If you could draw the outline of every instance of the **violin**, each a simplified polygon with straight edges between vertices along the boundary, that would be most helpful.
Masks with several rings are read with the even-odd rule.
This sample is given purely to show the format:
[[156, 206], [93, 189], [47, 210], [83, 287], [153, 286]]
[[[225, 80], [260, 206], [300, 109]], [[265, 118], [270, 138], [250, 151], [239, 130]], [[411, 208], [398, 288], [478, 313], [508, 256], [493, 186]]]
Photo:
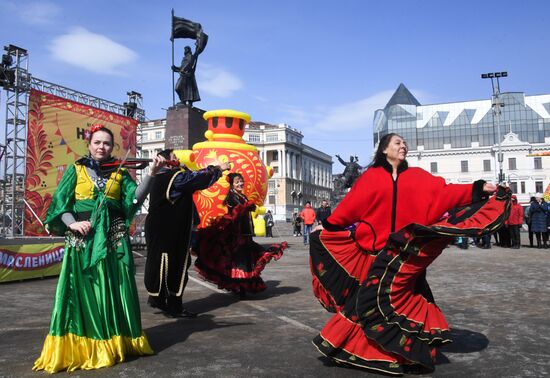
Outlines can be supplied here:
[[[108, 172], [116, 170], [120, 167], [128, 169], [133, 169], [140, 170], [145, 168], [154, 160], [147, 158], [128, 158], [124, 161], [117, 159], [113, 159], [100, 163], [100, 169], [104, 172]], [[176, 160], [167, 160], [166, 165], [170, 167], [180, 167], [180, 162]]]

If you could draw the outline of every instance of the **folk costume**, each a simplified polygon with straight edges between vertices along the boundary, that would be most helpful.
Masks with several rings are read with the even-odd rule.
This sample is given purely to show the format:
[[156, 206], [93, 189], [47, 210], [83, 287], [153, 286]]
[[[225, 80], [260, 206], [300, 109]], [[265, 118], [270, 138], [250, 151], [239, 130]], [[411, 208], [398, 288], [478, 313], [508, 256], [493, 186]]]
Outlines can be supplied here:
[[[154, 353], [142, 329], [139, 303], [135, 279], [135, 268], [127, 229], [147, 192], [151, 177], [144, 181], [139, 188], [126, 170], [122, 169], [109, 173], [102, 172], [95, 160], [85, 157], [67, 168], [53, 197], [45, 223], [52, 234], [65, 235], [65, 253], [57, 287], [49, 333], [45, 341], [41, 355], [35, 362], [33, 369], [54, 373], [62, 370], [91, 369], [106, 367], [125, 360], [127, 355], [149, 355]], [[91, 220], [92, 228], [89, 234], [83, 237], [71, 232], [67, 226], [75, 221]]]
[[204, 169], [193, 172], [187, 169], [176, 170], [163, 168], [156, 176], [150, 197], [149, 210], [145, 224], [147, 251], [147, 260], [145, 270], [145, 285], [150, 296], [149, 305], [165, 310], [169, 315], [178, 316], [183, 312], [182, 297], [188, 278], [188, 269], [191, 263], [190, 252], [189, 248], [195, 210], [192, 196], [195, 191], [205, 189], [214, 184], [222, 176], [222, 171], [219, 167], [210, 166]]
[[[408, 167], [405, 160], [398, 166], [396, 179], [392, 178], [392, 167], [386, 160], [384, 165], [367, 169], [333, 213], [323, 223], [324, 231], [312, 233], [310, 251], [314, 294], [328, 311], [335, 313], [313, 342], [321, 353], [338, 362], [389, 374], [399, 375], [409, 371], [433, 371], [437, 346], [451, 342], [449, 327], [442, 312], [435, 303], [425, 276], [427, 268], [456, 235], [478, 236], [491, 232], [502, 225], [510, 208], [508, 190], [499, 187], [496, 195], [488, 199], [482, 190], [484, 182], [479, 180], [473, 184], [446, 184], [443, 178], [434, 176], [419, 168]], [[467, 206], [456, 211], [449, 210], [459, 206]], [[356, 226], [352, 231], [345, 229], [350, 225]], [[442, 218], [449, 211], [451, 216]]]
[[273, 244], [266, 249], [253, 241], [254, 230], [250, 211], [256, 207], [245, 195], [231, 188], [225, 202], [228, 209], [228, 214], [213, 221], [211, 225], [198, 231], [199, 246], [195, 263], [195, 268], [201, 277], [216, 284], [218, 288], [228, 290], [243, 296], [245, 292], [256, 293], [266, 290], [266, 286], [260, 275], [265, 267], [272, 259], [279, 260], [287, 246], [286, 242], [279, 244]]

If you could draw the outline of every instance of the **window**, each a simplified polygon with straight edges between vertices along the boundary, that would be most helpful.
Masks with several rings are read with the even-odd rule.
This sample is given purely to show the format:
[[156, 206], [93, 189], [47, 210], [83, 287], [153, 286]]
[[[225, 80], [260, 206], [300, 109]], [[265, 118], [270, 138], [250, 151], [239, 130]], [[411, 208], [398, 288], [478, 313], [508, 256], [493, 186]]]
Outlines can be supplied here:
[[516, 158], [509, 158], [508, 161], [509, 169], [511, 170], [515, 170], [517, 169], [516, 164]]
[[437, 173], [438, 171], [438, 169], [437, 162], [431, 162], [430, 165], [430, 172], [433, 173]]
[[542, 161], [541, 157], [535, 157], [534, 160], [534, 169], [542, 169]]
[[145, 158], [149, 158], [149, 150], [146, 150], [142, 151], [142, 157]]
[[162, 139], [162, 131], [156, 131], [155, 134], [155, 139]]
[[278, 151], [272, 151], [272, 161], [278, 161]]
[[278, 140], [278, 134], [274, 133], [271, 133], [266, 135], [266, 142], [277, 142]]
[[521, 193], [523, 193], [523, 194], [527, 191], [525, 190], [526, 186], [524, 181], [523, 181], [519, 183], [522, 185], [520, 185], [521, 187]]
[[491, 161], [489, 160], [483, 160], [483, 171], [487, 172], [490, 171], [491, 171]]
[[270, 195], [268, 196], [269, 198], [269, 204], [275, 204], [275, 195]]
[[535, 189], [536, 193], [543, 193], [543, 182], [541, 181], [536, 181], [535, 184]]
[[468, 161], [461, 161], [461, 172], [468, 172]]
[[142, 134], [142, 142], [144, 142], [148, 140], [148, 136], [149, 134], [145, 132], [143, 133]]
[[510, 185], [510, 189], [512, 192], [512, 193], [516, 194], [517, 192], [518, 187], [517, 182], [511, 182]]
[[249, 142], [260, 142], [260, 134], [249, 134], [249, 139], [248, 137]]

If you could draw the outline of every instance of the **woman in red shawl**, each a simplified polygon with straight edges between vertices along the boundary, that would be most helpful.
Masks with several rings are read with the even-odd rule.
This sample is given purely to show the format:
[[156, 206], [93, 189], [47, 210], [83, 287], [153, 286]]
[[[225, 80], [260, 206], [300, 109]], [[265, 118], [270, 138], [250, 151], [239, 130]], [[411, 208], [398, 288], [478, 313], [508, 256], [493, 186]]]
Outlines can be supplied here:
[[454, 237], [460, 235], [479, 236], [498, 228], [507, 217], [509, 209], [509, 195], [504, 188], [499, 188], [497, 195], [488, 200], [488, 195], [498, 190], [494, 184], [477, 181], [473, 184], [447, 184], [443, 178], [434, 176], [420, 168], [408, 167], [406, 160], [407, 144], [399, 135], [391, 133], [381, 139], [373, 163], [361, 176], [333, 213], [312, 233], [310, 249], [314, 293], [324, 307], [335, 314], [313, 341], [321, 353], [338, 362], [368, 369], [372, 371], [398, 375], [412, 371], [433, 371], [437, 346], [451, 341], [448, 324], [434, 300], [425, 278], [426, 269]]

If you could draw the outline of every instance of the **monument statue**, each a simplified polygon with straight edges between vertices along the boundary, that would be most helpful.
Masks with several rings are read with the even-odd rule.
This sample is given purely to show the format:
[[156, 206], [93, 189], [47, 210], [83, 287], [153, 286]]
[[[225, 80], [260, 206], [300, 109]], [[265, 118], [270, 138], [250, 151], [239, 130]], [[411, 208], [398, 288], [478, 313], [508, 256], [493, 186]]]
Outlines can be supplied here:
[[348, 162], [344, 161], [339, 155], [335, 155], [338, 159], [341, 164], [345, 166], [344, 172], [337, 182], [335, 182], [335, 187], [338, 186], [344, 188], [351, 188], [356, 179], [360, 176], [362, 168], [358, 163], [358, 156], [350, 156], [350, 161]]
[[[192, 108], [193, 102], [201, 101], [195, 75], [196, 66], [199, 54], [203, 51], [206, 46], [208, 39], [208, 35], [203, 32], [201, 24], [193, 22], [184, 18], [179, 17], [175, 17], [172, 9], [172, 33], [171, 37], [172, 45], [172, 71], [180, 74], [179, 78], [174, 89], [180, 99], [180, 103]], [[184, 54], [180, 67], [174, 65], [174, 39], [185, 38], [195, 39], [195, 50], [193, 53], [190, 46], [184, 47]]]
[[181, 66], [178, 67], [173, 64], [172, 69], [175, 72], [179, 72], [180, 75], [175, 87], [175, 91], [178, 95], [181, 104], [192, 106], [193, 102], [201, 101], [195, 77], [195, 71], [197, 59], [194, 54], [192, 54], [190, 46], [186, 46], [184, 50], [184, 56], [181, 63]]

